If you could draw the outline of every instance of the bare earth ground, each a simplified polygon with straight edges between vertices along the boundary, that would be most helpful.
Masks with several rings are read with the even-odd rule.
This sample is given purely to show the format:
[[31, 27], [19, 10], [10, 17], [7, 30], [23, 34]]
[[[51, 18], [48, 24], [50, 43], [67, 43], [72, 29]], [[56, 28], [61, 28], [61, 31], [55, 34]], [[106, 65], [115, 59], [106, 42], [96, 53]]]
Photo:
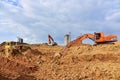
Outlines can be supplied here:
[[[27, 45], [32, 48], [29, 48], [25, 50], [20, 53], [17, 52], [19, 51], [14, 51], [15, 56], [11, 56], [7, 58], [1, 56], [0, 59], [0, 80], [120, 80], [120, 43], [117, 43], [113, 44], [106, 44], [94, 46], [86, 45], [76, 46], [70, 47], [64, 56], [60, 57], [60, 54], [58, 54], [62, 51], [63, 47], [61, 46], [49, 46], [45, 44]], [[2, 50], [0, 53], [0, 54], [4, 54]]]

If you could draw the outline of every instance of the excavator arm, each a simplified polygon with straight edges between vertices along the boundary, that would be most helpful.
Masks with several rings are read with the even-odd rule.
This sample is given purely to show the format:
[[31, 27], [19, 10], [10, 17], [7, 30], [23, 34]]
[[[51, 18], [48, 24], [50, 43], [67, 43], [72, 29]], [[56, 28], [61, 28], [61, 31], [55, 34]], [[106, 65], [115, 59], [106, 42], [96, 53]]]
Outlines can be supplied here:
[[51, 37], [52, 36], [48, 34], [48, 44], [52, 45], [53, 46], [58, 44], [55, 42], [54, 43], [54, 39]]
[[81, 36], [80, 36], [76, 39], [72, 41], [69, 42], [65, 47], [61, 53], [61, 55], [65, 55], [64, 54], [67, 50], [68, 48], [72, 46], [81, 45], [83, 40], [87, 39], [88, 38], [92, 40], [94, 40], [94, 38], [95, 38], [93, 34], [85, 34]]
[[48, 44], [52, 44], [50, 43], [54, 44], [54, 40], [51, 36], [51, 35], [48, 34]]
[[85, 34], [79, 37], [75, 40], [77, 42], [82, 41], [88, 38], [94, 40], [94, 38], [95, 38], [93, 34]]
[[95, 38], [93, 34], [85, 34], [72, 41], [67, 44], [67, 47], [69, 47], [73, 45], [77, 45], [82, 44], [82, 41], [88, 38], [92, 40], [96, 39]]

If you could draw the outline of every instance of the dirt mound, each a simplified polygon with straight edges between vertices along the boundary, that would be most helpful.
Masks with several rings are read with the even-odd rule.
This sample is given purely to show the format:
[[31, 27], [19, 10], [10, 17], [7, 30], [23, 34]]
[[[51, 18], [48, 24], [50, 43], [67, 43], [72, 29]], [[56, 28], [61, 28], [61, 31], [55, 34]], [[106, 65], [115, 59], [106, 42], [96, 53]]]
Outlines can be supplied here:
[[0, 60], [1, 61], [0, 68], [0, 76], [1, 78], [9, 80], [9, 79], [20, 80], [63, 80], [119, 80], [120, 78], [120, 44], [116, 44], [118, 43], [114, 44], [108, 44], [92, 46], [90, 45], [72, 46], [68, 49], [67, 50], [64, 56], [61, 57], [59, 54], [63, 49], [65, 47], [59, 46], [50, 46], [46, 44], [39, 44], [29, 45], [27, 46], [31, 48], [22, 48], [25, 50], [21, 51], [21, 55], [5, 58], [1, 57]]
[[3, 58], [5, 57], [0, 57], [0, 62], [1, 62], [0, 66], [1, 68], [5, 68], [18, 73], [22, 74], [26, 74], [31, 73], [35, 71], [36, 71], [36, 67], [35, 66], [25, 62], [19, 61], [13, 59]]
[[0, 75], [0, 80], [36, 80], [35, 77], [26, 75], [21, 75], [17, 78], [15, 79], [11, 79], [6, 77], [2, 75]]
[[10, 77], [10, 79], [13, 78], [15, 78], [22, 74], [23, 75], [24, 74], [28, 75], [26, 74], [34, 73], [37, 69], [37, 67], [27, 62], [16, 60], [18, 59], [14, 59], [8, 58], [0, 57], [0, 63], [1, 61], [0, 67], [0, 71], [2, 74], [8, 76], [6, 77]]
[[86, 55], [80, 56], [78, 57], [79, 61], [97, 61], [95, 60], [104, 61], [102, 62], [107, 61], [117, 61], [119, 58], [117, 56], [110, 54], [96, 54], [92, 55]]
[[10, 79], [5, 77], [1, 75], [0, 74], [0, 79], [3, 80], [10, 80]]
[[[39, 63], [39, 69], [34, 75], [38, 78], [36, 79], [45, 80], [57, 80], [57, 79], [61, 80], [65, 79], [66, 80], [110, 80], [111, 79], [115, 80], [119, 80], [120, 76], [120, 69], [119, 71], [120, 66], [119, 61], [120, 63], [120, 53], [119, 55], [120, 49], [119, 51], [120, 45], [116, 45], [110, 44], [107, 45], [105, 44], [103, 45], [92, 46], [88, 45], [78, 46], [70, 47], [67, 51], [65, 55], [59, 58], [54, 57], [56, 54], [54, 51], [53, 47], [45, 46], [47, 47], [41, 47], [39, 46], [35, 48], [39, 50], [42, 52], [44, 52], [45, 55], [42, 55], [44, 61], [43, 63]], [[58, 52], [60, 52], [61, 48], [57, 49], [58, 48], [54, 49], [59, 51], [55, 51]], [[40, 56], [39, 61], [41, 58]]]
[[24, 75], [22, 75], [15, 80], [36, 80], [36, 78], [32, 76]]

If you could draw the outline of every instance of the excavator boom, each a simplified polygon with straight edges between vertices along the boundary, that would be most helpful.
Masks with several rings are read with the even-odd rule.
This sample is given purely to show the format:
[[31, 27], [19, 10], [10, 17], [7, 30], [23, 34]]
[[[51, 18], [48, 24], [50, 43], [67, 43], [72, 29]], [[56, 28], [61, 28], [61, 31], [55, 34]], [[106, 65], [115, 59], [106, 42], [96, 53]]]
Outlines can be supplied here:
[[67, 47], [69, 47], [73, 45], [77, 45], [82, 44], [82, 41], [88, 38], [92, 40], [94, 40], [94, 38], [95, 38], [93, 34], [85, 34], [81, 36], [80, 36], [76, 39], [72, 41], [67, 44]]
[[58, 44], [55, 42], [54, 43], [54, 39], [51, 37], [52, 36], [48, 34], [48, 44], [52, 45], [53, 46]]
[[72, 46], [81, 45], [83, 40], [87, 39], [85, 38], [89, 38], [93, 40], [94, 40], [94, 35], [92, 34], [85, 34], [81, 36], [80, 36], [76, 39], [72, 41], [69, 42], [62, 51], [61, 54], [61, 55], [65, 55], [64, 54], [67, 50], [68, 48]]

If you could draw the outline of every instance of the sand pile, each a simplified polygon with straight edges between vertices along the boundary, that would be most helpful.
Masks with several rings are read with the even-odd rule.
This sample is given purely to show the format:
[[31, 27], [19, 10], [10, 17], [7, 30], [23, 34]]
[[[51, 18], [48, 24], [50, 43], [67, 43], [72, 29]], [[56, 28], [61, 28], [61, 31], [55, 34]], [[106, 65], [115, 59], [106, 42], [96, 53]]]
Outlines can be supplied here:
[[[15, 80], [36, 80], [34, 79], [39, 80], [119, 80], [120, 78], [120, 44], [119, 43], [113, 44], [107, 44], [94, 46], [88, 45], [75, 46], [68, 48], [64, 56], [60, 57], [59, 53], [61, 52], [64, 47], [60, 46], [49, 46], [46, 44], [39, 44], [29, 45], [30, 48], [21, 52], [22, 55], [19, 55], [16, 57], [5, 58], [1, 57], [0, 60], [2, 64], [0, 64], [1, 70], [0, 68], [1, 75], [0, 73], [0, 77], [7, 79], [6, 78], [14, 77], [12, 78], [16, 77]], [[14, 76], [12, 75], [10, 74], [14, 74]]]
[[0, 63], [1, 61], [0, 68], [0, 73], [2, 73], [2, 74], [7, 76], [11, 78], [9, 79], [14, 78], [15, 78], [21, 75], [21, 74], [24, 75], [25, 73], [25, 75], [35, 72], [37, 70], [36, 66], [33, 65], [27, 62], [17, 60], [17, 59], [0, 57]]
[[[44, 53], [47, 55], [42, 55], [46, 58], [44, 58], [44, 62], [40, 63], [39, 64], [39, 69], [34, 75], [38, 78], [36, 79], [45, 80], [80, 80], [119, 80], [120, 76], [120, 49], [119, 51], [120, 45], [106, 44], [102, 45], [92, 46], [89, 45], [79, 46], [70, 47], [67, 52], [63, 57], [57, 58], [53, 56], [56, 54], [52, 48], [52, 47], [49, 48], [45, 47], [47, 48], [38, 47], [40, 51], [41, 50], [44, 49], [45, 51], [49, 49], [48, 53]], [[60, 51], [56, 48], [57, 51], [56, 52]]]

